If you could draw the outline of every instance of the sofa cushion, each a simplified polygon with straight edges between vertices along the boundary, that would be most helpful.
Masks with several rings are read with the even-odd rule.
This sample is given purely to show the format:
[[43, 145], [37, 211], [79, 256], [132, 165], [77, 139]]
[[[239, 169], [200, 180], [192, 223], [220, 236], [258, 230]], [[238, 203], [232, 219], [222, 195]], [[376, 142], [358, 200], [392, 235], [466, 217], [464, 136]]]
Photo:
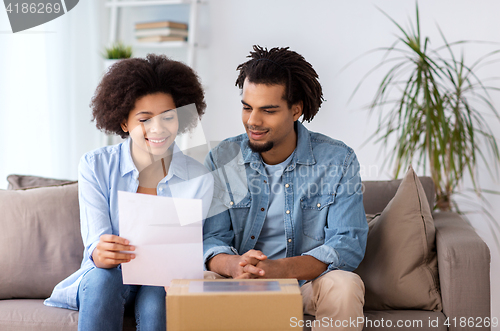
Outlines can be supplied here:
[[8, 189], [11, 190], [24, 189], [31, 188], [52, 186], [66, 184], [77, 183], [77, 181], [68, 180], [64, 179], [58, 179], [48, 178], [36, 176], [22, 175], [12, 174], [7, 177], [7, 180], [9, 183]]
[[64, 331], [77, 331], [78, 327], [78, 311], [50, 307], [44, 306], [42, 299], [21, 299], [16, 300], [0, 300], [0, 330], [5, 331], [29, 331], [33, 330], [42, 331], [53, 331], [57, 330]]
[[[0, 300], [0, 330], [5, 331], [78, 331], [78, 311], [67, 309], [56, 308], [44, 306], [43, 300], [33, 299], [22, 299], [18, 300]], [[133, 315], [126, 312], [123, 327], [123, 331], [129, 331], [136, 330], [135, 319]]]
[[[395, 180], [383, 181], [363, 181], [363, 202], [366, 213], [372, 214], [381, 213], [383, 210], [394, 196], [402, 181], [402, 179], [393, 179]], [[430, 206], [434, 206], [435, 196], [435, 189], [433, 181], [431, 177], [424, 176], [419, 178]]]
[[78, 190], [77, 183], [68, 185], [39, 188], [27, 190], [0, 190], [0, 229], [0, 293], [0, 299], [21, 298], [45, 298], [49, 297], [55, 285], [79, 268], [83, 254], [83, 245], [80, 233]]
[[365, 284], [366, 291], [365, 298], [365, 309], [374, 310], [405, 309], [416, 309], [438, 311], [442, 310], [437, 269], [437, 260], [435, 248], [435, 229], [429, 205], [422, 186], [414, 170], [410, 167], [393, 198], [386, 207], [381, 214], [369, 221], [369, 232], [365, 257], [356, 271], [361, 277]]

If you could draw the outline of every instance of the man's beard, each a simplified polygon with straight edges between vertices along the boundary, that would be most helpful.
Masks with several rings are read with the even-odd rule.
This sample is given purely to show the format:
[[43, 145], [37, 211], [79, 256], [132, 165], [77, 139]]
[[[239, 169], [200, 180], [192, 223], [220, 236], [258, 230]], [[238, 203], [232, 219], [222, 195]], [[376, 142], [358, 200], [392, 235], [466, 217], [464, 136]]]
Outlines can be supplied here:
[[263, 153], [268, 151], [272, 149], [274, 145], [273, 141], [269, 141], [265, 143], [261, 144], [255, 144], [250, 141], [249, 140], [248, 144], [250, 148], [253, 152], [259, 153]]

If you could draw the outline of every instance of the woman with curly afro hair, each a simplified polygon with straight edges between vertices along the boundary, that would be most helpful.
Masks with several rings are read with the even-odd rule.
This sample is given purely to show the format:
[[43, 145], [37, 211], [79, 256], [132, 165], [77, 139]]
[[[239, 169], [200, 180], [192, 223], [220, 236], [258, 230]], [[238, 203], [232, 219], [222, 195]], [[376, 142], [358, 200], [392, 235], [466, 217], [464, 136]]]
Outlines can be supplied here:
[[103, 77], [95, 92], [90, 105], [98, 129], [119, 135], [127, 140], [119, 144], [105, 147], [86, 153], [81, 159], [79, 167], [79, 199], [82, 236], [85, 248], [81, 268], [56, 286], [50, 298], [45, 301], [45, 305], [79, 310], [78, 330], [122, 330], [124, 311], [132, 309], [135, 313], [138, 330], [166, 330], [165, 288], [158, 286], [123, 285], [121, 265], [135, 258], [135, 247], [125, 238], [119, 236], [118, 202], [118, 191], [123, 191], [179, 198], [202, 199], [204, 216], [206, 215], [212, 199], [213, 189], [213, 179], [204, 166], [181, 152], [174, 141], [176, 136], [195, 127], [206, 107], [202, 87], [195, 72], [187, 66], [164, 56], [150, 54], [145, 58], [134, 58], [122, 60], [113, 65]]

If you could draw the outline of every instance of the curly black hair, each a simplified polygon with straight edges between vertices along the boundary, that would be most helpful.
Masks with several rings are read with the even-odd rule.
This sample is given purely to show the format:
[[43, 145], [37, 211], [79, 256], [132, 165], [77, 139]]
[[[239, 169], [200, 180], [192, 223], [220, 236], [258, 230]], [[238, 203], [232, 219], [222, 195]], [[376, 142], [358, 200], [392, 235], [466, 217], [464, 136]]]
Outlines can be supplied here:
[[303, 56], [293, 51], [289, 50], [289, 47], [280, 48], [276, 47], [269, 50], [258, 45], [253, 45], [253, 51], [247, 57], [252, 59], [244, 63], [240, 64], [237, 68], [240, 72], [235, 85], [242, 89], [246, 77], [251, 82], [257, 84], [275, 85], [276, 84], [285, 86], [285, 94], [282, 98], [287, 101], [288, 108], [300, 101], [303, 101], [303, 116], [302, 121], [310, 122], [316, 114], [324, 100], [321, 86], [318, 80], [318, 76], [312, 65], [305, 60]]
[[147, 54], [146, 58], [135, 58], [123, 59], [112, 65], [103, 77], [92, 98], [90, 105], [97, 128], [109, 134], [113, 133], [125, 138], [130, 134], [122, 131], [121, 125], [128, 117], [130, 111], [134, 109], [136, 101], [141, 97], [159, 92], [171, 95], [177, 108], [194, 103], [196, 106], [197, 114], [187, 111], [178, 112], [179, 124], [178, 134], [183, 133], [195, 127], [198, 119], [203, 115], [206, 107], [204, 99], [204, 92], [198, 77], [192, 69], [183, 63], [170, 59], [164, 55]]

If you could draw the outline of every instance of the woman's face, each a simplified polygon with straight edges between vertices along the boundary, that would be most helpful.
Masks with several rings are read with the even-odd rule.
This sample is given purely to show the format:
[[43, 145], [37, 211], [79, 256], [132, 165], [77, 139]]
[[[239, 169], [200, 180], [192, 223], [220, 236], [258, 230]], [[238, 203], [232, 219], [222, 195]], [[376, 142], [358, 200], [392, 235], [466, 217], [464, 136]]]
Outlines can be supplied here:
[[144, 96], [136, 100], [134, 109], [130, 111], [128, 118], [122, 125], [122, 129], [127, 133], [128, 131], [133, 142], [133, 150], [136, 157], [147, 156], [162, 156], [166, 154], [168, 149], [174, 141], [177, 135], [179, 125], [176, 106], [171, 95], [163, 93], [157, 93]]

